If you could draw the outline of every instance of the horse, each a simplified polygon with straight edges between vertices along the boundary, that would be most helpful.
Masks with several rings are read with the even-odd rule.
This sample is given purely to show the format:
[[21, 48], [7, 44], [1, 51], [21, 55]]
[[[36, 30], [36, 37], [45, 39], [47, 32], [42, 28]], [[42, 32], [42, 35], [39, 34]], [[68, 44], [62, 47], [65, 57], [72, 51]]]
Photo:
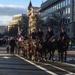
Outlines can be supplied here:
[[50, 60], [52, 60], [53, 62], [54, 53], [56, 49], [56, 45], [57, 45], [55, 36], [51, 37], [53, 38], [47, 39], [41, 44], [40, 42], [41, 46], [41, 49], [40, 47], [39, 51], [41, 55], [42, 60], [44, 55], [45, 57], [46, 62], [47, 60], [47, 54], [49, 53], [50, 54], [49, 59]]
[[48, 43], [47, 44], [47, 48], [49, 55], [50, 53], [49, 60], [54, 61], [53, 59], [54, 57], [54, 53], [56, 49], [57, 45], [57, 40], [55, 36], [52, 36], [52, 38], [50, 38]]
[[64, 39], [64, 36], [62, 39], [58, 40], [57, 45], [58, 53], [59, 57], [59, 61], [62, 61], [63, 63], [64, 57], [63, 56], [65, 52], [65, 60], [66, 62], [67, 53], [68, 45], [68, 41]]
[[28, 44], [26, 41], [23, 41], [22, 46], [23, 57], [27, 58], [28, 57], [27, 54], [29, 49]]

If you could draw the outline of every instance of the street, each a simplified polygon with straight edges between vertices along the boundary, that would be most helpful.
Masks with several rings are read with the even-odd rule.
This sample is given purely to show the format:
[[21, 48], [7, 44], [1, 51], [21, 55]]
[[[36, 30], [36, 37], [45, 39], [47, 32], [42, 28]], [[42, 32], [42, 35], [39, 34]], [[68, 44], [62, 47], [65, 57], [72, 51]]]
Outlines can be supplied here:
[[0, 75], [75, 75], [75, 0], [1, 0], [0, 5]]
[[[75, 51], [70, 51], [68, 52], [67, 61], [65, 62], [57, 62], [59, 61], [52, 62], [48, 60], [49, 61], [39, 62], [31, 61], [24, 58], [16, 54], [14, 56], [6, 53], [6, 48], [4, 47], [0, 47], [0, 75], [39, 75], [37, 74], [42, 75], [75, 75], [75, 53], [74, 55]], [[55, 59], [59, 58], [57, 57], [59, 56], [55, 55]]]

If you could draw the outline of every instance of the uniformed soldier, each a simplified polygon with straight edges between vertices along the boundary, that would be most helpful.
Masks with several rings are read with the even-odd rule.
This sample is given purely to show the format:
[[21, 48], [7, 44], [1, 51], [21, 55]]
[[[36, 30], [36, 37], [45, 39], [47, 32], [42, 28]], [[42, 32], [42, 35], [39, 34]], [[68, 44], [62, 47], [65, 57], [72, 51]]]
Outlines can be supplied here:
[[61, 53], [61, 61], [63, 61], [63, 55], [65, 52], [65, 60], [66, 62], [67, 51], [68, 47], [67, 34], [62, 27], [60, 34], [61, 46], [61, 51], [60, 49]]
[[40, 29], [42, 28], [39, 28], [37, 33], [37, 37], [42, 43], [43, 41], [44, 34], [43, 31]]
[[53, 47], [53, 45], [51, 41], [53, 40], [54, 34], [53, 30], [49, 27], [48, 28], [45, 38], [46, 36], [45, 46], [47, 47], [48, 51], [50, 54], [49, 60], [50, 58], [51, 60], [51, 52], [53, 49], [52, 45]]
[[67, 38], [67, 35], [63, 28], [62, 27], [60, 35], [60, 39], [64, 39], [66, 42]]
[[46, 34], [46, 40], [50, 39], [50, 37], [51, 39], [53, 35], [54, 37], [54, 32], [53, 31], [49, 26]]

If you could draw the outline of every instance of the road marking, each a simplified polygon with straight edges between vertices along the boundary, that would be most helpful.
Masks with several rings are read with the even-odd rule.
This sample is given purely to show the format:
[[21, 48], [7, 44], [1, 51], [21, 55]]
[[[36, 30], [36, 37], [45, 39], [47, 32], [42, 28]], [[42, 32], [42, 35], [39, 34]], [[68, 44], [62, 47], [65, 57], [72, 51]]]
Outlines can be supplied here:
[[[75, 67], [75, 65], [73, 64], [71, 64], [63, 62], [62, 63], [62, 64], [67, 65], [74, 67]], [[54, 61], [57, 63], [61, 63], [61, 62]]]
[[[71, 75], [75, 75], [75, 74], [69, 74]], [[66, 75], [70, 75], [68, 74], [63, 74]]]
[[18, 57], [29, 63], [42, 70], [46, 72], [47, 73], [51, 74], [52, 75], [59, 75], [55, 73], [44, 68], [28, 60], [27, 60], [24, 58], [17, 55], [16, 56]]
[[[32, 61], [26, 60], [26, 59], [21, 57], [17, 55], [15, 56], [17, 56], [24, 60], [37, 67], [45, 71], [50, 74], [55, 75], [58, 75], [56, 74], [57, 73], [53, 74], [54, 72], [52, 74], [52, 71], [50, 71], [36, 64], [31, 62]], [[70, 74], [71, 75], [75, 75], [75, 73], [69, 71], [59, 67], [55, 66], [51, 64], [50, 64], [43, 63], [39, 62], [44, 65], [49, 65], [57, 69], [67, 72], [68, 74], [63, 74], [65, 75], [69, 75]], [[75, 67], [75, 65], [66, 63], [61, 63], [63, 64], [67, 65], [65, 64]], [[59, 61], [58, 63], [60, 63]]]
[[10, 54], [0, 54], [0, 56], [10, 56]]
[[74, 64], [64, 63], [62, 64], [68, 65], [74, 67], [75, 67], [75, 65]]
[[69, 75], [75, 74], [75, 73], [69, 71], [61, 68], [53, 65], [52, 64], [40, 63], [44, 65], [49, 65], [57, 69], [64, 71], [68, 73], [68, 75], [71, 74]]
[[11, 57], [5, 56], [1, 57], [3, 58], [8, 59]]

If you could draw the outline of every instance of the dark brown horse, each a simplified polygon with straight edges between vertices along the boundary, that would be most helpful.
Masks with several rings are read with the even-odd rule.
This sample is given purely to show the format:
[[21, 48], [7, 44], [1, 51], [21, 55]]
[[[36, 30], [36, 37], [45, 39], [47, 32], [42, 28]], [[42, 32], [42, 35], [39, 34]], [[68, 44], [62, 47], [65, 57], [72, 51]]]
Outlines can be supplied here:
[[[64, 37], [58, 41], [57, 46], [59, 58], [59, 61], [63, 61], [61, 62], [66, 61], [67, 54], [68, 46], [68, 41], [63, 39], [65, 38]], [[65, 60], [64, 58], [65, 56]], [[65, 55], [64, 56], [64, 54], [65, 54]]]

